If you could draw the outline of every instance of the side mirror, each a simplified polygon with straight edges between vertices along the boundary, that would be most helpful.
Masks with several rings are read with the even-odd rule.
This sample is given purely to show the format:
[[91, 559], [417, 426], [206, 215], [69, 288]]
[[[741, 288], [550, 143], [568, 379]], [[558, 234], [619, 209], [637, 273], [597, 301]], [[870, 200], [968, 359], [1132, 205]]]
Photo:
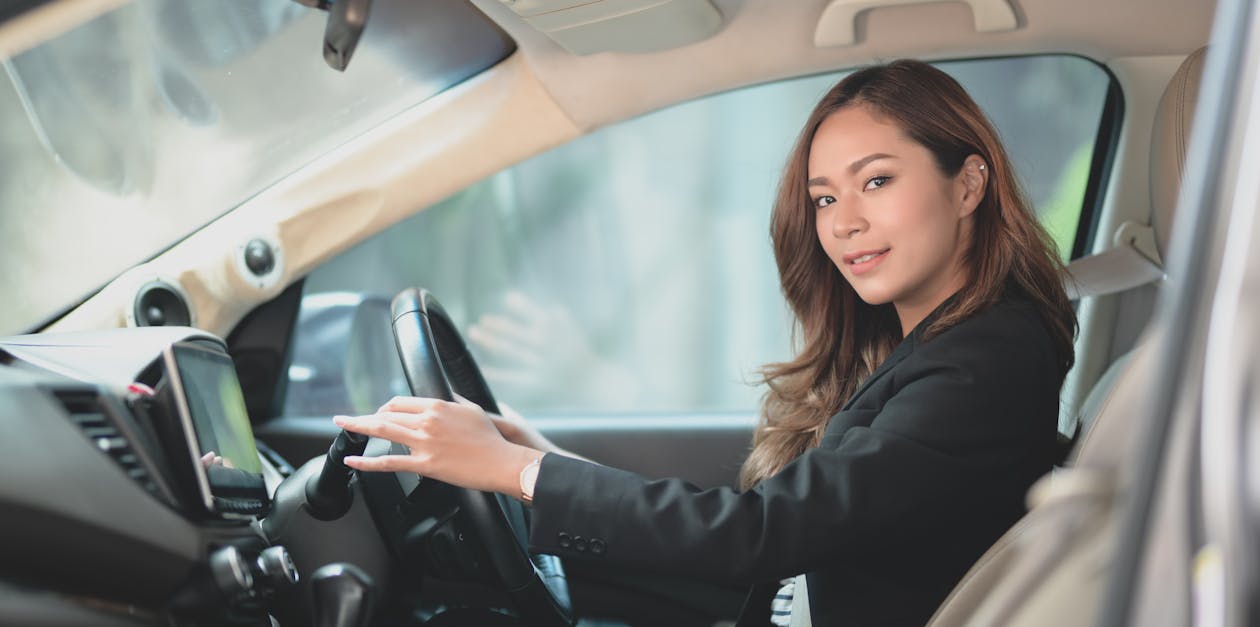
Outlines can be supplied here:
[[362, 35], [369, 13], [372, 0], [293, 0], [298, 3], [328, 12], [329, 14], [324, 37], [323, 54], [326, 63], [332, 68], [338, 71], [345, 70]]

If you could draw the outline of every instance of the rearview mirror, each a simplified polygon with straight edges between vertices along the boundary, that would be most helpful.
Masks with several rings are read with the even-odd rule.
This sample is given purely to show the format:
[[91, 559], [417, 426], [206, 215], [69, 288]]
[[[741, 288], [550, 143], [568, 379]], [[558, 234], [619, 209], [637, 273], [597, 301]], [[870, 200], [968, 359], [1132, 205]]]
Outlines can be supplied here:
[[368, 16], [372, 0], [293, 0], [300, 4], [329, 12], [323, 44], [323, 55], [326, 62], [330, 67], [338, 71], [345, 70], [362, 35]]

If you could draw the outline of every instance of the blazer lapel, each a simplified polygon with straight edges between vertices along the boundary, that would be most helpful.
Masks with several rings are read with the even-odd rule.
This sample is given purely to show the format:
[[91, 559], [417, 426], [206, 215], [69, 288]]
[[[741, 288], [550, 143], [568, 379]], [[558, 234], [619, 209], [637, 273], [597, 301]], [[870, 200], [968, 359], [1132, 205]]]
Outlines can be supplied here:
[[841, 411], [849, 409], [855, 401], [859, 399], [872, 383], [881, 377], [912, 352], [925, 328], [933, 322], [941, 313], [947, 304], [958, 298], [958, 293], [951, 294], [911, 330], [909, 334], [896, 346], [891, 354], [862, 383], [857, 390], [842, 407]]
[[842, 407], [841, 411], [848, 410], [863, 394], [873, 383], [889, 371], [912, 352], [915, 336], [912, 334], [897, 345], [891, 354], [862, 383], [857, 390]]

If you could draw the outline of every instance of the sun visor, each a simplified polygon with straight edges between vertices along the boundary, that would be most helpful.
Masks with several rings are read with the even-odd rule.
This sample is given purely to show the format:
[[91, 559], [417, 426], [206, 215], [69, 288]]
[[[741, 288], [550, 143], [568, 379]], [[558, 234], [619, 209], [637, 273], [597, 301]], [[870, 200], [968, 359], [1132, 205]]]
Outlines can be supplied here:
[[541, 0], [502, 0], [504, 4], [526, 20], [532, 26], [574, 54], [585, 55], [606, 52], [643, 53], [659, 51], [694, 43], [710, 37], [721, 29], [722, 15], [708, 0]]

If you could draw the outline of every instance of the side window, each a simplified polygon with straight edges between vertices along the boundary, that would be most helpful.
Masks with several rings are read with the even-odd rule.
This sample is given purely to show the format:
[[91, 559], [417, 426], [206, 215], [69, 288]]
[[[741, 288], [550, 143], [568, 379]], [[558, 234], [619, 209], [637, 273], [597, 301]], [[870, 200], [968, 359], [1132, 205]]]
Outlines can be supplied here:
[[953, 75], [970, 93], [994, 123], [1010, 155], [1027, 195], [1056, 244], [1064, 262], [1071, 258], [1079, 229], [1088, 231], [1092, 224], [1082, 218], [1089, 173], [1095, 168], [1094, 151], [1102, 125], [1111, 78], [1100, 66], [1083, 58], [1068, 56], [1037, 56], [942, 63], [937, 66]]
[[[759, 402], [758, 367], [790, 357], [790, 317], [780, 293], [768, 235], [769, 212], [784, 160], [813, 104], [844, 74], [829, 74], [747, 88], [685, 103], [607, 128], [507, 169], [409, 218], [321, 266], [309, 276], [295, 340], [286, 415], [371, 412], [391, 394], [406, 393], [387, 337], [381, 337], [379, 321], [392, 295], [410, 285], [433, 291], [463, 332], [497, 396], [528, 415], [755, 412]], [[963, 83], [998, 126], [1027, 192], [1066, 259], [1081, 225], [1082, 205], [1110, 77], [1094, 63], [1077, 57], [1053, 56], [962, 61], [939, 64]]]

